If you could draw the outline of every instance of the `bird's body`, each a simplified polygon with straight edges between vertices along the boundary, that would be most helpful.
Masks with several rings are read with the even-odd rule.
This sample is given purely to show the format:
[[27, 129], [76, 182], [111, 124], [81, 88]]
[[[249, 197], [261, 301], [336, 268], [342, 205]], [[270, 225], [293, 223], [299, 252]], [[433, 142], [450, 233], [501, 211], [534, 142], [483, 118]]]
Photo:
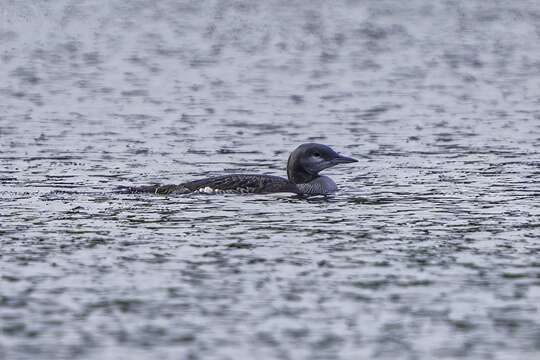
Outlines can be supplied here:
[[338, 164], [356, 162], [357, 160], [339, 155], [326, 145], [310, 143], [301, 145], [291, 153], [287, 166], [288, 179], [276, 176], [268, 175], [244, 174], [232, 174], [206, 178], [175, 185], [155, 185], [124, 188], [125, 192], [134, 193], [177, 194], [200, 193], [210, 194], [239, 193], [265, 194], [272, 193], [293, 193], [303, 195], [327, 195], [337, 191], [337, 185], [327, 176], [319, 175], [320, 171]]
[[198, 192], [199, 193], [215, 194], [224, 193], [251, 193], [262, 194], [269, 193], [296, 192], [296, 185], [284, 178], [276, 176], [266, 175], [244, 174], [230, 174], [226, 175], [201, 179], [177, 185], [170, 185], [156, 186], [154, 192], [158, 194], [169, 194], [174, 193], [181, 194]]

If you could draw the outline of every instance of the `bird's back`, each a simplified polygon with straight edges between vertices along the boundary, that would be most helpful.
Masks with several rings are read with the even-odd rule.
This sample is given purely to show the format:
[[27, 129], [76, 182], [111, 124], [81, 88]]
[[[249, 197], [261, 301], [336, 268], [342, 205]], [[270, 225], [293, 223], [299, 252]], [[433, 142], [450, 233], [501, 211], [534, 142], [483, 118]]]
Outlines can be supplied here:
[[289, 193], [298, 193], [297, 185], [284, 178], [270, 175], [240, 174], [231, 174], [214, 177], [206, 178], [175, 185], [154, 185], [148, 186], [127, 188], [125, 192], [134, 193], [178, 194], [199, 193], [206, 193], [210, 194], [221, 193], [253, 193], [257, 194], [278, 193], [288, 192]]

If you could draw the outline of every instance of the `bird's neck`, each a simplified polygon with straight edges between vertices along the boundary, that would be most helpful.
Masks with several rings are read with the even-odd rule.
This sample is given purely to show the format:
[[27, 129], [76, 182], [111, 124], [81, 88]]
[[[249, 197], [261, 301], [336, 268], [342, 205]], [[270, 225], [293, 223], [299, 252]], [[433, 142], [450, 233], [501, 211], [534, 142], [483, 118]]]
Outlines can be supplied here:
[[308, 183], [319, 177], [319, 175], [317, 174], [311, 174], [306, 171], [300, 167], [293, 164], [288, 164], [287, 170], [288, 180], [296, 184]]

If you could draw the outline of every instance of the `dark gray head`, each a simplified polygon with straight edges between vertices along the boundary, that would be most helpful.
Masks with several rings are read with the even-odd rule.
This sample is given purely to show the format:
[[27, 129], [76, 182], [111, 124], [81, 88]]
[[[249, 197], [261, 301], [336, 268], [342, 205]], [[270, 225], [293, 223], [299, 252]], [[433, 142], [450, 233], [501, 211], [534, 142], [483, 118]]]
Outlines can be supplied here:
[[319, 176], [318, 173], [323, 170], [339, 164], [357, 162], [358, 160], [348, 157], [340, 155], [329, 147], [325, 145], [314, 143], [307, 143], [299, 146], [291, 153], [288, 160], [287, 169], [288, 179], [292, 182], [297, 184], [310, 182]]

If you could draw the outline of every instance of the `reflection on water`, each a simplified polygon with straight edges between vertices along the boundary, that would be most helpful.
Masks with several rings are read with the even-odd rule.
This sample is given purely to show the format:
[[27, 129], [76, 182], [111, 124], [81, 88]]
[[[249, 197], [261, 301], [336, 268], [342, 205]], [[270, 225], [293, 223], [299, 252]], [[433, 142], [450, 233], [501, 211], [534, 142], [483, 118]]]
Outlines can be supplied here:
[[[540, 122], [539, 97], [540, 7], [535, 1], [493, 4], [479, 1], [456, 3], [396, 2], [226, 1], [140, 1], [8, 3], [0, 12], [1, 109], [0, 120], [0, 242], [0, 358], [171, 359], [238, 359], [258, 357], [271, 359], [536, 358], [540, 352], [539, 168]], [[284, 175], [287, 156], [298, 144], [310, 141], [325, 143], [353, 157], [368, 156], [355, 165], [328, 170], [342, 190], [333, 198], [302, 199], [284, 194], [260, 196], [186, 196], [170, 197], [113, 194], [116, 185], [174, 183], [233, 171]]]

